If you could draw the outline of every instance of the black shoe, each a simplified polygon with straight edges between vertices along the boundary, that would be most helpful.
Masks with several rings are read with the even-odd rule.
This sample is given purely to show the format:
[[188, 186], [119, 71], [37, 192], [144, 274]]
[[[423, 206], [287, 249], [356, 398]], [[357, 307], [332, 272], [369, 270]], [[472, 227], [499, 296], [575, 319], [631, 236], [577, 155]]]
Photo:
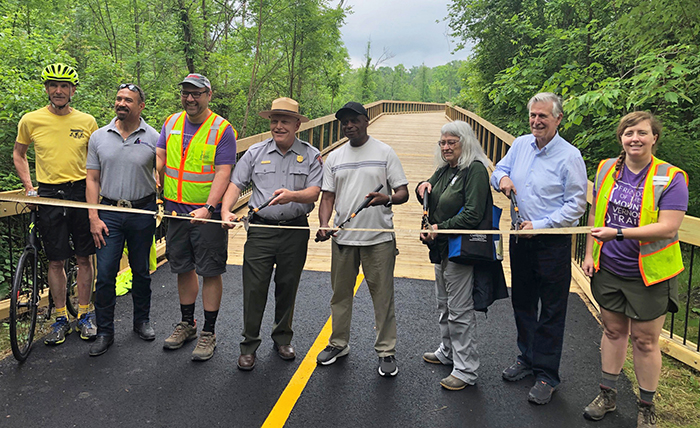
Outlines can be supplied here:
[[150, 341], [155, 339], [155, 332], [153, 328], [150, 324], [151, 323], [147, 321], [136, 325], [133, 328], [134, 332], [138, 333], [139, 337], [144, 340]]
[[502, 371], [502, 378], [507, 381], [514, 382], [524, 378], [525, 377], [533, 374], [532, 369], [526, 366], [519, 361], [517, 361], [514, 364]]
[[546, 382], [539, 379], [531, 389], [528, 395], [528, 401], [536, 404], [543, 405], [549, 403], [556, 388], [550, 385]]
[[110, 336], [98, 335], [93, 343], [90, 348], [89, 353], [90, 356], [99, 356], [105, 353], [108, 349], [114, 342], [114, 337]]

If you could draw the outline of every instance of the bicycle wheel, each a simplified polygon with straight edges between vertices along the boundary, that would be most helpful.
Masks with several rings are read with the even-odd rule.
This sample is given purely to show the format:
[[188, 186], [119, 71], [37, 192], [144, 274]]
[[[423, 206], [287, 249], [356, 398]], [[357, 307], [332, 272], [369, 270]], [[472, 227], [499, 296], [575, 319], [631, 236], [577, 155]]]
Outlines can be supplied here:
[[13, 282], [10, 311], [10, 339], [13, 355], [20, 362], [25, 360], [30, 352], [36, 326], [39, 297], [38, 271], [35, 252], [30, 249], [26, 249], [19, 259]]
[[[75, 256], [65, 261], [64, 270], [65, 268], [67, 282], [66, 287], [67, 294], [66, 303], [67, 310], [73, 317], [77, 317], [79, 305], [79, 295], [77, 285], [77, 280], [79, 268]], [[90, 258], [90, 261], [93, 266], [93, 279], [89, 301], [93, 303], [94, 295], [94, 290], [96, 274], [97, 274], [96, 267], [96, 258], [93, 254]]]

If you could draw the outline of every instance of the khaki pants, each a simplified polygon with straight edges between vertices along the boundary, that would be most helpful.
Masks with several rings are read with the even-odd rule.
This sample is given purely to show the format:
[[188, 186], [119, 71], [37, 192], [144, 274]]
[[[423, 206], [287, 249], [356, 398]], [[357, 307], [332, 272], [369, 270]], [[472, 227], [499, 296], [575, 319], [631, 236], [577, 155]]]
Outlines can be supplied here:
[[348, 345], [349, 341], [352, 312], [354, 287], [361, 263], [373, 303], [375, 316], [375, 323], [377, 334], [374, 348], [380, 357], [395, 355], [396, 337], [396, 324], [394, 304], [394, 270], [396, 254], [396, 244], [394, 239], [390, 241], [370, 246], [355, 246], [339, 245], [333, 240], [332, 247], [332, 254], [331, 277], [333, 292], [331, 302], [332, 324], [332, 333], [328, 344], [337, 348], [342, 348]]

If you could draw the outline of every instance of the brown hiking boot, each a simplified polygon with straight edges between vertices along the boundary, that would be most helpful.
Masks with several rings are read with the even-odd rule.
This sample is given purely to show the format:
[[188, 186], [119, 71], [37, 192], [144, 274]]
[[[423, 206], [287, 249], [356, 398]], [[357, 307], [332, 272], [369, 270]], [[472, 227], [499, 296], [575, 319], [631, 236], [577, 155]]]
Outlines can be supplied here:
[[165, 349], [173, 350], [182, 347], [185, 342], [195, 339], [197, 336], [197, 332], [196, 325], [191, 325], [184, 321], [175, 325], [174, 331], [169, 337], [165, 339], [163, 347]]
[[614, 389], [600, 387], [601, 390], [597, 397], [585, 408], [583, 414], [584, 418], [594, 421], [602, 420], [606, 413], [616, 410], [616, 401], [617, 391]]
[[637, 424], [637, 428], [651, 428], [656, 427], [657, 417], [655, 410], [655, 407], [653, 403], [648, 403], [638, 400], [637, 404], [638, 406]]

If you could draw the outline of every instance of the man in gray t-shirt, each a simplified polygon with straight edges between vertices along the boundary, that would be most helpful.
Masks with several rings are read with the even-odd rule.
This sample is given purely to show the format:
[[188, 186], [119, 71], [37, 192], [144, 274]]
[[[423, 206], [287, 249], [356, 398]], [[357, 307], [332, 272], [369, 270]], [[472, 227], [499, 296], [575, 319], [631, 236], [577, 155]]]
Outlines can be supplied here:
[[[91, 135], [88, 148], [86, 198], [87, 202], [95, 204], [101, 199], [101, 204], [156, 211], [155, 151], [159, 133], [140, 117], [145, 105], [144, 92], [135, 84], [123, 84], [119, 87], [114, 107], [117, 116], [106, 126], [99, 129]], [[155, 230], [154, 216], [90, 209], [89, 214], [91, 231], [97, 250], [97, 261], [98, 271], [95, 294], [95, 310], [98, 335], [89, 352], [89, 356], [97, 356], [106, 352], [114, 339], [114, 310], [116, 303], [116, 279], [125, 242], [128, 248], [129, 264], [132, 272], [133, 330], [144, 340], [155, 340], [155, 333], [149, 321], [151, 295], [149, 265], [150, 250]]]
[[[348, 354], [353, 300], [353, 288], [361, 265], [368, 285], [374, 306], [376, 331], [375, 350], [379, 358], [378, 372], [381, 376], [392, 377], [398, 373], [395, 357], [396, 333], [393, 278], [396, 253], [396, 244], [393, 232], [376, 232], [337, 230], [332, 233], [328, 228], [331, 215], [335, 207], [335, 225], [349, 218], [366, 198], [370, 198], [368, 208], [359, 213], [349, 224], [349, 228], [370, 229], [393, 229], [393, 215], [391, 206], [405, 203], [408, 199], [407, 180], [397, 155], [392, 148], [368, 135], [369, 118], [364, 107], [356, 102], [349, 102], [335, 114], [348, 141], [340, 148], [330, 153], [324, 166], [323, 193], [319, 207], [320, 228], [316, 235], [317, 240], [326, 240], [333, 237], [332, 248], [331, 277], [333, 295], [331, 299], [332, 331], [328, 345], [317, 357], [318, 364], [325, 365], [333, 364], [338, 358]], [[373, 192], [381, 184], [381, 190]]]
[[271, 138], [250, 147], [237, 164], [222, 202], [222, 220], [231, 222], [236, 218], [230, 211], [243, 189], [252, 183], [252, 193], [248, 207], [258, 208], [266, 201], [274, 197], [268, 206], [251, 215], [250, 222], [253, 226], [248, 231], [243, 260], [244, 324], [238, 368], [242, 370], [252, 370], [255, 365], [256, 351], [261, 342], [260, 329], [273, 269], [275, 273], [275, 318], [271, 336], [278, 354], [284, 360], [295, 359], [295, 351], [291, 344], [293, 334], [292, 323], [296, 295], [308, 248], [309, 230], [253, 227], [257, 224], [284, 226], [308, 226], [308, 213], [312, 210], [320, 192], [322, 177], [322, 162], [319, 150], [295, 136], [302, 122], [308, 122], [308, 118], [298, 113], [299, 107], [295, 100], [284, 97], [273, 101], [271, 110], [260, 112], [260, 116], [270, 120]]

